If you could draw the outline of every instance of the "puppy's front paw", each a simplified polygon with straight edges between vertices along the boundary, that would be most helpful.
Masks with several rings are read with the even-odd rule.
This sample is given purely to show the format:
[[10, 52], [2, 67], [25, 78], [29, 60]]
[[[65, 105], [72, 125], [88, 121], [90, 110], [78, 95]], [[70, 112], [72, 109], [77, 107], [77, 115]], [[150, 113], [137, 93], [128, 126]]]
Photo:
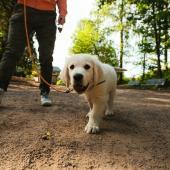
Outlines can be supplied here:
[[105, 113], [106, 118], [108, 115], [108, 117], [114, 115], [114, 112], [111, 110], [107, 110]]
[[99, 132], [100, 128], [99, 130], [99, 126], [96, 125], [91, 123], [88, 123], [85, 128], [85, 132], [89, 134], [91, 133], [95, 133]]

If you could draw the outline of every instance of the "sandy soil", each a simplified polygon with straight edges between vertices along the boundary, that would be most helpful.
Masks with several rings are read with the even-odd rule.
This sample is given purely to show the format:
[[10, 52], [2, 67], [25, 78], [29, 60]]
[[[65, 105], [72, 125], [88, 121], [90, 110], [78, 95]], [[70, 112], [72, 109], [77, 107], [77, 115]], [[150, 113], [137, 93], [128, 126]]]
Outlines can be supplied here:
[[88, 107], [84, 98], [74, 93], [65, 94], [52, 91], [51, 96], [54, 103], [53, 107], [44, 107], [40, 106], [38, 87], [30, 86], [29, 84], [21, 82], [16, 82], [11, 84], [9, 89], [4, 98], [0, 111], [0, 170], [43, 170], [78, 169], [121, 170], [166, 170], [170, 169], [170, 92], [166, 91], [155, 91], [127, 89], [118, 89], [114, 109], [115, 115], [110, 118], [104, 119], [101, 128], [101, 132], [96, 135], [89, 135], [84, 132], [84, 128], [87, 121], [85, 116], [88, 111]]

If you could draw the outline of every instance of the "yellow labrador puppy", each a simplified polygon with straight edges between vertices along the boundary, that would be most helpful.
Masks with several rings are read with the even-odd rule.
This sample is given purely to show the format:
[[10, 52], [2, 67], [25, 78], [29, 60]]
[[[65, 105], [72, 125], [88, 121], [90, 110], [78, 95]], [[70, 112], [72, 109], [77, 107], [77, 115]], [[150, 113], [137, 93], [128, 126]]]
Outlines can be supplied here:
[[113, 113], [113, 101], [115, 94], [117, 82], [117, 76], [115, 70], [112, 66], [103, 63], [99, 61], [97, 57], [89, 54], [77, 54], [67, 59], [64, 68], [60, 73], [60, 77], [65, 83], [68, 88], [70, 87], [74, 89], [78, 94], [80, 94], [84, 93], [88, 101], [90, 108], [90, 112], [86, 115], [90, 118], [84, 130], [88, 133], [96, 133], [99, 131], [99, 127], [101, 120], [104, 115], [112, 115]]

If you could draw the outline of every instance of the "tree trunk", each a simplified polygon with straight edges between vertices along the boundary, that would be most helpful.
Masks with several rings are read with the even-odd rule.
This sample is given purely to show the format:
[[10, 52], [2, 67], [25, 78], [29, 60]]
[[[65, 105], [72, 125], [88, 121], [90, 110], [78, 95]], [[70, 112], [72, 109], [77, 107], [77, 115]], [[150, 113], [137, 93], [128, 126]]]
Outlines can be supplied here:
[[[124, 30], [123, 21], [123, 17], [124, 5], [123, 0], [122, 0], [121, 4], [120, 17], [121, 26], [122, 26], [120, 33], [120, 62], [119, 67], [122, 68], [123, 68], [123, 59], [124, 45], [124, 38], [123, 40], [124, 34]], [[123, 81], [123, 72], [121, 72], [119, 76], [119, 83], [122, 83]]]
[[168, 32], [166, 32], [165, 36], [165, 40], [164, 53], [164, 66], [166, 71], [168, 71], [168, 51], [167, 50], [168, 46], [167, 48], [168, 36]]
[[[168, 41], [169, 37], [168, 32], [168, 20], [167, 15], [165, 15], [164, 26], [164, 33], [165, 37], [164, 50], [164, 66], [166, 71], [168, 71], [168, 50], [167, 52], [168, 48]], [[168, 1], [165, 6], [165, 9], [168, 13]]]
[[[124, 50], [123, 46], [124, 48], [123, 34], [124, 33], [123, 30], [121, 30], [120, 35], [120, 68], [123, 68], [123, 48]], [[119, 78], [119, 79], [120, 84], [123, 80], [123, 72], [121, 72]]]
[[143, 62], [143, 71], [142, 80], [146, 79], [145, 78], [146, 65], [146, 53], [144, 53]]
[[162, 72], [161, 65], [160, 54], [161, 56], [160, 51], [160, 43], [161, 45], [160, 33], [159, 29], [160, 25], [159, 25], [155, 16], [155, 2], [153, 2], [152, 7], [152, 11], [154, 19], [154, 31], [156, 44], [155, 46], [157, 57], [157, 74], [159, 78], [162, 78]]

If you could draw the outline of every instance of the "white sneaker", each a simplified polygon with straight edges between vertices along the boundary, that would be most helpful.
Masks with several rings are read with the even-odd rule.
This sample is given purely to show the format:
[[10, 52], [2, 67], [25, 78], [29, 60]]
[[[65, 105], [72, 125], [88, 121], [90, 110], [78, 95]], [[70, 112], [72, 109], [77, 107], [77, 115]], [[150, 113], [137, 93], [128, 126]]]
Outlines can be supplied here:
[[0, 88], [0, 105], [2, 103], [2, 99], [4, 95], [4, 90]]
[[41, 96], [41, 105], [44, 106], [51, 106], [52, 104], [52, 102], [49, 98], [48, 94], [44, 94], [42, 95]]

